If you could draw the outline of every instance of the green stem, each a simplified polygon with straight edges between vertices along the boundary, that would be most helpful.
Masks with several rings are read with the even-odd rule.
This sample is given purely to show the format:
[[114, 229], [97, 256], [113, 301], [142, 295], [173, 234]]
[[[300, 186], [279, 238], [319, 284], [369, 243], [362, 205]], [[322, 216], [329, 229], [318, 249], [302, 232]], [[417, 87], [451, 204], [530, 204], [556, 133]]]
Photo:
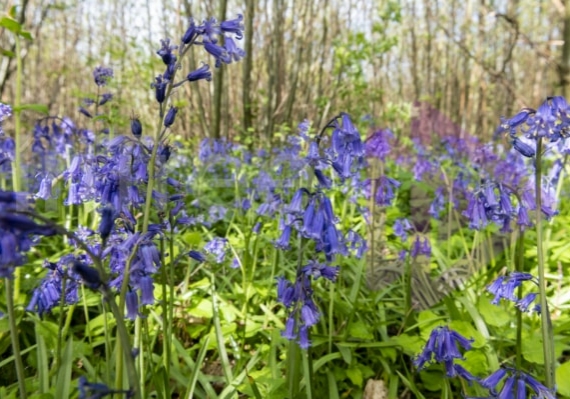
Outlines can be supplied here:
[[[516, 309], [517, 315], [516, 321], [517, 325], [516, 346], [516, 370], [522, 370], [522, 311], [518, 308]], [[522, 229], [519, 233], [516, 246], [516, 253], [514, 261], [515, 269], [518, 272], [524, 272], [524, 232]], [[519, 298], [522, 298], [523, 293], [522, 289], [524, 288], [520, 284], [517, 294]]]
[[538, 271], [539, 289], [541, 313], [541, 326], [545, 367], [545, 384], [549, 389], [553, 390], [555, 386], [555, 360], [553, 341], [553, 334], [546, 294], [545, 263], [544, 256], [542, 224], [542, 209], [541, 187], [542, 171], [541, 162], [542, 142], [542, 138], [538, 138], [537, 142], [535, 174], [536, 210], [537, 253], [538, 263]]
[[27, 398], [25, 383], [25, 379], [24, 368], [19, 345], [19, 339], [18, 335], [14, 305], [14, 299], [12, 296], [13, 290], [12, 281], [10, 278], [6, 278], [6, 290], [7, 308], [9, 323], [12, 347], [14, 356], [19, 387], [20, 393], [19, 397], [23, 399]]
[[[21, 185], [21, 157], [22, 153], [21, 128], [21, 114], [22, 92], [22, 82], [23, 68], [21, 55], [21, 44], [19, 36], [15, 34], [16, 62], [16, 81], [14, 105], [13, 109], [14, 113], [15, 131], [14, 135], [15, 147], [15, 155], [12, 172], [13, 179], [12, 186], [12, 190], [15, 192], [20, 192], [22, 188]], [[19, 303], [21, 280], [21, 272], [20, 268], [16, 268], [14, 272], [14, 278], [13, 297], [14, 303]]]

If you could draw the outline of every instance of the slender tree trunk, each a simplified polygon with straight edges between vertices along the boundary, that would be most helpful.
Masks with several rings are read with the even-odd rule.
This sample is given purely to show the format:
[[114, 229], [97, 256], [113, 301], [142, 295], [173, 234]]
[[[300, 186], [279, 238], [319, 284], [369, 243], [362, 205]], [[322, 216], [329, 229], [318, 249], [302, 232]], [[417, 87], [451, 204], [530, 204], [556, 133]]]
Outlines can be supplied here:
[[565, 10], [563, 28], [563, 39], [564, 43], [562, 49], [562, 54], [561, 59], [559, 65], [559, 82], [561, 89], [561, 91], [566, 98], [570, 98], [570, 1], [566, 0], [565, 3]]
[[[214, 98], [212, 114], [213, 119], [211, 129], [211, 133], [210, 137], [214, 139], [219, 139], [221, 136], [221, 115], [222, 103], [223, 87], [224, 67], [222, 64], [219, 69], [218, 67], [214, 74]], [[226, 18], [228, 0], [221, 0], [220, 9], [219, 20], [223, 22]]]
[[245, 25], [245, 48], [244, 48], [246, 55], [243, 61], [243, 87], [242, 91], [243, 119], [243, 130], [247, 133], [253, 126], [253, 117], [251, 92], [253, 65], [253, 21], [255, 17], [256, 0], [246, 0]]

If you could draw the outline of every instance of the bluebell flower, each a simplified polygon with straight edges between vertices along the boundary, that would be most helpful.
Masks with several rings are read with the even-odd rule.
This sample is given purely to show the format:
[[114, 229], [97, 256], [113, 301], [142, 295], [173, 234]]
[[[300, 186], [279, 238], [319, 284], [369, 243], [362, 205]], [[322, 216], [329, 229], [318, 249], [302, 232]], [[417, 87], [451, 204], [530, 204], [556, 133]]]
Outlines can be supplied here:
[[197, 27], [197, 26], [193, 18], [189, 18], [189, 26], [183, 36], [181, 40], [183, 44], [189, 44], [195, 40], [201, 32], [201, 29]]
[[128, 291], [125, 298], [126, 313], [125, 318], [130, 320], [134, 320], [140, 315], [139, 310], [139, 306], [138, 295], [136, 291]]
[[[62, 296], [66, 305], [71, 305], [77, 303], [78, 297], [79, 278], [76, 278], [74, 273], [69, 269], [69, 265], [76, 261], [74, 255], [65, 255], [56, 263], [52, 263], [48, 261], [44, 261], [44, 268], [49, 271], [44, 277], [39, 285], [33, 292], [32, 297], [26, 309], [28, 311], [37, 312], [40, 316], [51, 311], [55, 306], [61, 305]], [[64, 284], [65, 279], [65, 292], [62, 292]]]
[[106, 396], [116, 394], [126, 394], [127, 399], [130, 395], [131, 391], [119, 390], [115, 390], [111, 389], [106, 385], [102, 383], [89, 383], [85, 377], [81, 376], [78, 383], [79, 399], [100, 399]]
[[80, 261], [75, 261], [73, 265], [73, 271], [80, 276], [83, 282], [86, 286], [90, 288], [95, 289], [99, 288], [103, 283], [101, 276], [98, 270]]
[[374, 132], [371, 136], [366, 139], [365, 144], [365, 152], [367, 157], [372, 157], [380, 159], [384, 161], [386, 157], [391, 151], [391, 142], [394, 137], [393, 133], [388, 129], [381, 129]]
[[443, 194], [444, 192], [444, 188], [442, 187], [438, 187], [435, 192], [435, 197], [431, 204], [429, 209], [428, 212], [432, 217], [437, 219], [445, 208], [445, 199]]
[[518, 138], [514, 138], [512, 143], [515, 150], [517, 151], [524, 156], [530, 158], [534, 157], [536, 153], [536, 150], [531, 145], [524, 142]]
[[298, 342], [301, 349], [307, 349], [311, 346], [311, 342], [309, 338], [309, 333], [308, 326], [304, 325], [303, 325], [299, 327], [299, 338]]
[[89, 118], [93, 118], [93, 116], [88, 110], [83, 107], [79, 107], [78, 110], [79, 112]]
[[0, 137], [4, 135], [4, 132], [2, 128], [2, 122], [6, 119], [12, 115], [12, 108], [8, 105], [0, 102]]
[[141, 305], [151, 305], [155, 303], [154, 294], [154, 286], [153, 281], [151, 277], [147, 275], [140, 277], [139, 284], [141, 295]]
[[151, 84], [151, 87], [155, 89], [155, 97], [158, 103], [163, 103], [165, 99], [166, 93], [167, 81], [163, 80], [163, 79], [162, 75], [158, 75], [155, 79], [155, 82]]
[[[479, 381], [479, 384], [490, 391], [491, 395], [500, 399], [508, 399], [515, 398], [515, 389], [516, 391], [516, 399], [527, 399], [527, 387], [530, 388], [530, 393], [532, 398], [543, 399], [555, 399], [554, 393], [541, 383], [525, 372], [511, 368], [501, 368], [494, 372], [486, 378]], [[502, 386], [499, 392], [499, 384], [504, 381]]]
[[483, 379], [479, 382], [481, 386], [488, 389], [493, 392], [495, 392], [494, 391], [498, 385], [507, 374], [507, 370], [500, 368], [487, 377]]
[[131, 118], [130, 124], [132, 135], [139, 139], [142, 135], [142, 125], [139, 118], [135, 116]]
[[99, 233], [102, 239], [105, 240], [108, 238], [113, 228], [115, 219], [115, 211], [110, 207], [104, 207], [101, 211], [101, 219], [99, 227]]
[[199, 28], [202, 35], [203, 35], [203, 39], [209, 41], [213, 43], [217, 43], [217, 36], [221, 34], [220, 26], [215, 18], [212, 17], [206, 20], [203, 20], [202, 24]]
[[[364, 182], [365, 195], [368, 199], [372, 195], [377, 205], [386, 206], [391, 205], [396, 195], [395, 190], [402, 184], [394, 179], [387, 176], [382, 176], [374, 180], [368, 179]], [[375, 192], [373, 193], [371, 192], [375, 184]]]
[[431, 247], [429, 239], [426, 236], [423, 242], [419, 235], [417, 235], [412, 245], [410, 252], [411, 258], [415, 258], [421, 255], [428, 257], [431, 257]]
[[161, 47], [157, 52], [157, 54], [161, 57], [164, 64], [169, 65], [176, 62], [176, 58], [172, 51], [177, 50], [178, 46], [170, 44], [170, 39], [168, 38], [160, 41], [161, 43]]
[[44, 178], [41, 180], [38, 192], [36, 193], [35, 197], [40, 198], [44, 200], [50, 199], [52, 196], [52, 179], [50, 175], [46, 174]]
[[232, 61], [232, 60], [237, 62], [245, 56], [245, 51], [237, 46], [235, 42], [232, 38], [228, 37], [226, 37], [224, 41], [224, 47], [227, 54], [229, 58], [229, 63], [233, 62]]
[[169, 127], [173, 125], [178, 108], [176, 107], [171, 106], [167, 112], [167, 113], [164, 119], [164, 125], [165, 127]]
[[405, 242], [407, 239], [407, 232], [411, 230], [412, 230], [412, 226], [409, 221], [409, 220], [405, 218], [397, 219], [396, 220], [393, 227], [394, 233], [397, 237], [399, 237], [402, 242]]
[[100, 106], [104, 105], [113, 98], [113, 94], [111, 93], [103, 93], [100, 100], [98, 105]]
[[114, 76], [113, 71], [111, 68], [107, 68], [102, 66], [99, 66], [94, 69], [93, 74], [94, 81], [97, 86], [105, 86], [108, 82]]
[[223, 62], [227, 64], [231, 62], [231, 58], [225, 48], [218, 45], [211, 41], [204, 39], [203, 43], [205, 50], [213, 56], [216, 60], [215, 65], [216, 69], [220, 67]]
[[537, 296], [530, 294], [521, 300], [516, 296], [515, 291], [524, 281], [531, 281], [537, 284], [537, 282], [533, 275], [529, 273], [517, 272], [511, 272], [507, 277], [503, 276], [499, 276], [496, 280], [487, 287], [487, 291], [494, 295], [493, 304], [498, 304], [502, 298], [516, 303], [521, 310], [526, 311], [528, 307]]
[[433, 329], [422, 353], [415, 358], [414, 365], [420, 370], [434, 361], [440, 363], [444, 363], [450, 361], [446, 366], [449, 374], [453, 374], [453, 361], [456, 359], [463, 359], [463, 356], [459, 350], [458, 346], [466, 350], [470, 350], [473, 339], [467, 339], [456, 332], [450, 329], [446, 326], [439, 326]]
[[215, 237], [204, 246], [204, 251], [211, 254], [215, 256], [215, 262], [219, 264], [223, 262], [226, 254], [227, 239]]
[[243, 15], [239, 13], [237, 18], [232, 20], [227, 20], [220, 23], [220, 30], [225, 33], [232, 33], [236, 36], [234, 37], [239, 40], [243, 38], [244, 25], [243, 24]]
[[212, 75], [208, 64], [203, 64], [202, 66], [194, 71], [190, 72], [187, 76], [187, 80], [191, 82], [200, 80], [205, 79], [203, 80], [211, 81], [212, 79]]
[[328, 265], [324, 263], [320, 263], [316, 261], [310, 261], [302, 270], [302, 272], [309, 276], [311, 276], [317, 279], [320, 277], [322, 277], [335, 283], [337, 276], [339, 272], [339, 267], [333, 267]]
[[276, 241], [274, 243], [275, 247], [279, 248], [280, 249], [288, 249], [290, 244], [290, 240], [292, 229], [291, 225], [285, 225], [283, 229], [280, 238]]
[[202, 263], [206, 261], [206, 257], [201, 253], [197, 251], [193, 250], [190, 250], [188, 254], [191, 258], [199, 262], [200, 263]]

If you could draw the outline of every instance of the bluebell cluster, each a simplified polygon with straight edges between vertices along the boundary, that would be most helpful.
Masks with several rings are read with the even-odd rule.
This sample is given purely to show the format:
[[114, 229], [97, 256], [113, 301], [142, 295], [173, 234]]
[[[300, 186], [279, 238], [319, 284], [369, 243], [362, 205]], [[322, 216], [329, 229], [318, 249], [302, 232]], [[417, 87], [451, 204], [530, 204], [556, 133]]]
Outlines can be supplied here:
[[[529, 393], [532, 398], [541, 399], [554, 399], [556, 396], [545, 386], [530, 375], [522, 371], [510, 368], [501, 368], [485, 378], [478, 380], [480, 385], [488, 389], [492, 398], [504, 399], [508, 398], [517, 399], [526, 399]], [[465, 397], [468, 399], [475, 399], [477, 398]], [[498, 387], [502, 381], [502, 386]]]
[[431, 334], [423, 351], [414, 361], [414, 365], [420, 370], [433, 362], [445, 364], [446, 374], [449, 377], [459, 376], [470, 382], [477, 379], [459, 364], [455, 363], [455, 359], [464, 359], [463, 355], [460, 351], [459, 346], [465, 350], [471, 349], [472, 340], [467, 339], [458, 333], [450, 329], [446, 326], [438, 326], [432, 330]]
[[[494, 295], [492, 303], [496, 305], [503, 299], [513, 302], [517, 308], [524, 312], [528, 311], [530, 306], [534, 301], [538, 294], [534, 292], [528, 293], [522, 298], [518, 298], [514, 291], [525, 282], [531, 282], [538, 286], [538, 281], [531, 273], [519, 272], [513, 271], [507, 276], [500, 276], [492, 283], [487, 287], [487, 291]], [[540, 307], [537, 303], [533, 309], [538, 312], [540, 312]]]
[[[444, 365], [447, 377], [458, 377], [471, 384], [476, 381], [480, 386], [489, 390], [489, 396], [485, 399], [526, 399], [528, 394], [537, 399], [552, 399], [556, 396], [546, 387], [530, 375], [522, 371], [506, 367], [502, 367], [485, 378], [479, 378], [473, 375], [463, 367], [454, 361], [465, 358], [460, 348], [466, 351], [471, 350], [473, 341], [466, 338], [445, 326], [439, 326], [433, 329], [421, 354], [414, 359], [414, 364], [420, 371], [433, 363], [439, 363]], [[468, 396], [463, 396], [467, 399], [484, 399]]]
[[[364, 187], [365, 183], [360, 180], [360, 172], [365, 165], [365, 146], [348, 115], [342, 114], [330, 121], [314, 141], [308, 135], [308, 123], [304, 122], [299, 127], [299, 138], [307, 143], [307, 154], [304, 158], [305, 167], [311, 170], [316, 179], [316, 190], [302, 186], [294, 192], [290, 201], [282, 205], [280, 223], [281, 235], [273, 244], [278, 248], [285, 251], [291, 249], [291, 242], [298, 239], [314, 243], [314, 255], [305, 264], [301, 258], [295, 277], [292, 282], [283, 277], [278, 278], [278, 299], [289, 311], [283, 336], [291, 340], [297, 340], [300, 346], [305, 349], [310, 346], [309, 329], [318, 323], [320, 315], [311, 281], [322, 277], [332, 282], [336, 280], [339, 270], [338, 266], [332, 266], [338, 256], [347, 256], [351, 253], [360, 258], [366, 249], [365, 240], [354, 231], [350, 230], [343, 235], [337, 225], [339, 221], [333, 210], [332, 203], [326, 191], [333, 187], [332, 171], [341, 185], [356, 178], [358, 187]], [[330, 147], [323, 148], [320, 144], [325, 141], [324, 133], [326, 129], [332, 129]], [[289, 155], [298, 156], [300, 148], [294, 141]], [[316, 259], [320, 254], [324, 258], [324, 262]], [[266, 209], [272, 209], [269, 202]], [[303, 165], [298, 163], [297, 169]]]
[[[153, 86], [160, 109], [163, 131], [154, 139], [143, 134], [143, 124], [137, 115], [131, 118], [130, 134], [107, 136], [109, 129], [103, 128], [97, 132], [79, 128], [68, 118], [47, 117], [39, 121], [34, 128], [33, 155], [38, 170], [28, 172], [37, 198], [48, 201], [55, 196], [54, 189], [57, 182], [65, 181], [66, 191], [64, 204], [79, 205], [89, 202], [98, 203], [99, 225], [96, 231], [79, 226], [68, 242], [77, 250], [53, 263], [46, 261], [45, 266], [48, 272], [32, 296], [28, 309], [44, 315], [59, 304], [62, 296], [66, 304], [77, 303], [77, 285], [83, 284], [92, 289], [106, 288], [119, 293], [126, 284], [126, 318], [131, 319], [141, 316], [141, 306], [154, 304], [154, 276], [162, 266], [163, 258], [157, 244], [158, 238], [164, 238], [165, 234], [195, 223], [212, 224], [224, 218], [227, 211], [223, 206], [211, 206], [206, 219], [193, 221], [186, 211], [186, 182], [180, 182], [168, 175], [166, 166], [173, 154], [172, 148], [164, 139], [167, 132], [175, 123], [178, 109], [168, 103], [171, 90], [188, 81], [211, 80], [211, 73], [207, 64], [190, 73], [179, 83], [174, 82], [181, 58], [192, 45], [203, 45], [208, 53], [214, 54], [217, 66], [239, 60], [244, 55], [232, 38], [241, 39], [243, 30], [242, 17], [218, 23], [211, 18], [198, 26], [191, 20], [190, 27], [178, 45], [166, 38], [157, 53], [165, 65], [165, 71], [157, 77]], [[9, 248], [1, 251], [2, 275], [11, 275], [13, 267], [23, 263], [22, 253], [30, 248], [32, 235], [51, 235], [55, 232], [24, 217], [0, 213], [1, 248]], [[114, 74], [111, 68], [100, 66], [93, 71], [94, 84], [98, 87], [96, 96], [83, 99], [79, 112], [90, 118], [101, 115], [105, 105], [112, 101], [113, 94], [98, 90], [109, 84]], [[145, 231], [141, 231], [138, 213], [143, 211], [154, 153], [154, 179], [158, 181], [152, 193], [152, 201], [159, 218], [156, 224], [151, 223]], [[209, 243], [205, 248], [219, 263], [225, 259], [225, 239], [218, 239]], [[8, 210], [14, 202], [7, 195], [0, 208]], [[94, 254], [108, 269], [102, 270], [92, 263]], [[188, 254], [196, 260], [207, 260], [198, 252], [194, 250]], [[85, 248], [92, 256], [79, 255]], [[217, 44], [219, 39], [223, 39], [223, 47]], [[124, 281], [127, 269], [129, 281]]]
[[56, 234], [56, 229], [52, 226], [39, 223], [34, 220], [30, 215], [33, 211], [30, 201], [25, 195], [7, 191], [0, 191], [0, 277], [6, 277], [11, 278], [15, 268], [25, 263], [25, 252], [29, 251], [34, 243], [36, 236], [51, 236]]

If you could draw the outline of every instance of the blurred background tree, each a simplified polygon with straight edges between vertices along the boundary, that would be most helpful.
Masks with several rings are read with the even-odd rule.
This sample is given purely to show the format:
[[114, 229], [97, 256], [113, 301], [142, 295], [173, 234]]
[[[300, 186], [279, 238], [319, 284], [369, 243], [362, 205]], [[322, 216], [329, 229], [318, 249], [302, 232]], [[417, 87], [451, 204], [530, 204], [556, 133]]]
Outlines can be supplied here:
[[[257, 140], [270, 141], [292, 129], [306, 117], [319, 125], [340, 111], [347, 111], [357, 119], [371, 116], [376, 124], [402, 128], [404, 133], [410, 132], [409, 118], [415, 115], [414, 102], [426, 103], [455, 123], [461, 132], [473, 133], [488, 140], [494, 131], [498, 115], [511, 115], [520, 107], [540, 103], [547, 95], [567, 94], [570, 71], [570, 45], [564, 45], [564, 37], [570, 36], [570, 17], [562, 0], [541, 1], [529, 0], [331, 0], [313, 1], [287, 0], [234, 0], [191, 2], [187, 0], [101, 0], [97, 2], [73, 0], [23, 0], [0, 2], [2, 11], [16, 5], [16, 16], [33, 35], [34, 41], [24, 43], [20, 56], [24, 59], [25, 79], [24, 103], [45, 103], [53, 114], [68, 115], [81, 122], [77, 109], [82, 98], [92, 89], [91, 72], [97, 64], [114, 68], [116, 78], [113, 83], [117, 129], [125, 127], [133, 110], [144, 117], [154, 105], [150, 84], [161, 66], [159, 57], [154, 54], [162, 38], [175, 27], [181, 36], [191, 15], [198, 20], [225, 13], [227, 19], [243, 12], [248, 33], [241, 45], [249, 52], [242, 68], [230, 68], [214, 76], [224, 84], [204, 83], [183, 86], [174, 97], [181, 105], [191, 105], [181, 108], [179, 134], [188, 137], [226, 137], [252, 143]], [[1, 33], [0, 100], [9, 104], [13, 98], [14, 45], [10, 36]], [[200, 52], [183, 69], [189, 71], [207, 60]], [[224, 110], [218, 115], [212, 112], [216, 100]]]

